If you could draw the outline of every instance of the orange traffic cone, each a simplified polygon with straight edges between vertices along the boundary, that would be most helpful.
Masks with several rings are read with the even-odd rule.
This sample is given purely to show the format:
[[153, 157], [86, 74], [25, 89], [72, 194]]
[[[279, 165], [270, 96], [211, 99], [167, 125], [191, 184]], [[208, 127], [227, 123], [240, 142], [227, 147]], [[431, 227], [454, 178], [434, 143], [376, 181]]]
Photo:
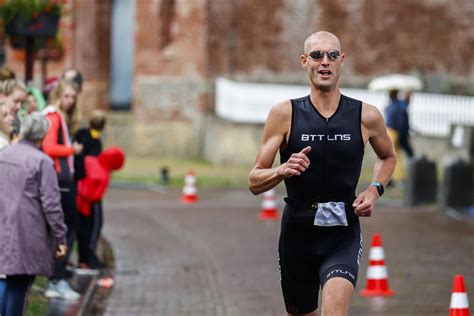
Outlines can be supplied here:
[[450, 316], [469, 316], [470, 314], [468, 299], [466, 291], [464, 284], [464, 279], [463, 275], [454, 275], [453, 287], [451, 296], [450, 309]]
[[196, 178], [194, 170], [189, 170], [186, 175], [185, 177], [185, 181], [182, 193], [181, 202], [186, 204], [190, 204], [198, 202], [198, 198], [196, 184]]
[[273, 189], [270, 189], [270, 190], [263, 193], [262, 208], [261, 212], [259, 216], [259, 219], [264, 220], [275, 220], [279, 218], [275, 199], [275, 193]]
[[385, 266], [384, 259], [384, 251], [382, 245], [381, 238], [379, 234], [375, 234], [373, 237], [372, 244], [369, 254], [369, 264], [367, 272], [367, 281], [366, 288], [359, 293], [363, 296], [390, 296], [395, 294], [395, 292], [389, 289], [387, 270]]

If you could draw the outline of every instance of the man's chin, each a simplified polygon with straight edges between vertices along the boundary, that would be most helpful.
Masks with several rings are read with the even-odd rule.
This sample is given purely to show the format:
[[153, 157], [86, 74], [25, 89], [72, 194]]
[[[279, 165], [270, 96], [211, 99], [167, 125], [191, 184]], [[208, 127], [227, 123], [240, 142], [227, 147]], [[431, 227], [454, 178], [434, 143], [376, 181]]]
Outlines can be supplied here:
[[321, 91], [328, 92], [334, 89], [335, 85], [331, 83], [327, 82], [328, 83], [318, 83], [315, 85], [317, 89]]

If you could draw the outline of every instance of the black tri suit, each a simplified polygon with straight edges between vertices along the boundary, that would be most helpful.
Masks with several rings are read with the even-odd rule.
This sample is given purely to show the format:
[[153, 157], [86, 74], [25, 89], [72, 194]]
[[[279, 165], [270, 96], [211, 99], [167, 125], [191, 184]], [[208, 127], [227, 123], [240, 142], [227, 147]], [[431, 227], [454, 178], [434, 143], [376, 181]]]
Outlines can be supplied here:
[[342, 95], [337, 110], [331, 117], [325, 118], [320, 114], [312, 103], [309, 96], [291, 100], [292, 110], [291, 129], [287, 148], [280, 152], [281, 163], [287, 162], [291, 155], [299, 152], [307, 146], [311, 146], [311, 151], [307, 155], [310, 161], [310, 167], [300, 175], [284, 179], [287, 192], [286, 205], [282, 218], [279, 246], [279, 260], [282, 288], [287, 312], [293, 314], [309, 313], [318, 308], [319, 288], [323, 286], [327, 280], [333, 277], [341, 277], [350, 281], [355, 287], [357, 278], [362, 246], [359, 219], [352, 206], [360, 174], [364, 151], [364, 145], [361, 129], [361, 120], [362, 102]]

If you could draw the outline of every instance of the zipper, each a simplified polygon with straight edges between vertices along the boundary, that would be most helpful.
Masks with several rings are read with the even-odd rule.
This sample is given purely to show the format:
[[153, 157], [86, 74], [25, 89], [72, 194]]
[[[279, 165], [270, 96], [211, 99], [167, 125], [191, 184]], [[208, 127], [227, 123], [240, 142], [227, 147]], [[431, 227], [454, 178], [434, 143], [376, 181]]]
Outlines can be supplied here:
[[327, 185], [328, 173], [328, 147], [329, 127], [329, 118], [325, 118], [326, 120], [326, 128], [325, 147], [325, 159], [324, 178], [324, 182], [323, 180], [324, 186], [324, 198], [326, 199], [328, 195], [327, 189], [328, 183]]

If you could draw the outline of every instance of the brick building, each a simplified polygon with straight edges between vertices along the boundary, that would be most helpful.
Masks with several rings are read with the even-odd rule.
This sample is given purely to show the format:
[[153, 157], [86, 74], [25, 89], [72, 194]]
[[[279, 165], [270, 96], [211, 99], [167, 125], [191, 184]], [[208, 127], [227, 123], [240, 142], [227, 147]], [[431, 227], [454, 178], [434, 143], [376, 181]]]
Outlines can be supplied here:
[[[117, 138], [127, 150], [140, 154], [152, 154], [186, 156], [202, 156], [207, 122], [213, 111], [213, 80], [219, 75], [243, 80], [304, 83], [306, 78], [298, 63], [304, 39], [313, 31], [323, 29], [333, 32], [340, 37], [343, 49], [347, 54], [343, 77], [343, 86], [365, 86], [372, 76], [394, 72], [415, 73], [424, 77], [429, 91], [474, 94], [474, 2], [470, 0], [411, 0], [389, 1], [367, 0], [103, 0], [67, 0], [61, 22], [60, 36], [64, 45], [64, 57], [48, 62], [48, 75], [59, 75], [64, 68], [75, 67], [82, 71], [87, 81], [82, 101], [85, 117], [92, 107], [125, 109], [131, 103], [131, 115], [122, 115], [112, 122], [109, 135]], [[8, 49], [7, 64], [19, 74], [23, 73], [22, 53]], [[36, 79], [40, 77], [40, 64], [38, 60], [35, 67]], [[132, 144], [131, 139], [141, 140]]]

